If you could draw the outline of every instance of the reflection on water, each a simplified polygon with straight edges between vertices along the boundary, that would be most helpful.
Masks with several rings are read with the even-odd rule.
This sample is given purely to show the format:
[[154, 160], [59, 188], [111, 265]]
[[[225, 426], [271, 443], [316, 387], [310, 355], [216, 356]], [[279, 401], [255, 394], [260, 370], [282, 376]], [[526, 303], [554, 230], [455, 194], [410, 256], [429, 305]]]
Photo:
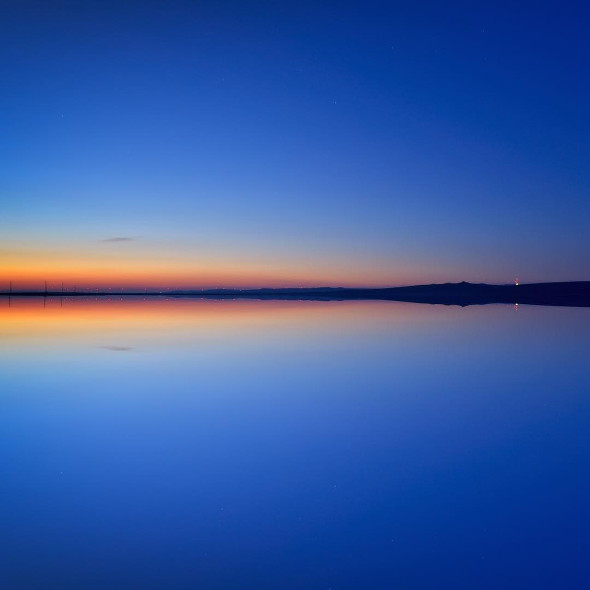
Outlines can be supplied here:
[[1, 491], [0, 568], [3, 588], [228, 588], [317, 589], [402, 588], [581, 588], [590, 577], [587, 555], [589, 468], [590, 371], [587, 361], [590, 339], [590, 310], [499, 305], [464, 308], [383, 302], [288, 302], [169, 300], [14, 300], [0, 303], [0, 378], [3, 431], [0, 446]]

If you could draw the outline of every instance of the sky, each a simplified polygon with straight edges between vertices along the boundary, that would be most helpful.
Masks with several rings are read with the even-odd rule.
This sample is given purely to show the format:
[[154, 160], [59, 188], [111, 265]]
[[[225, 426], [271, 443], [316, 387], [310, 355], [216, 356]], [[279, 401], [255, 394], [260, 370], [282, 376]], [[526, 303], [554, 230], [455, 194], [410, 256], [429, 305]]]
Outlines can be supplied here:
[[525, 282], [590, 279], [590, 96], [587, 10], [582, 3], [338, 2], [22, 1], [0, 3], [0, 287], [42, 287], [46, 279], [50, 285], [167, 287], [361, 285], [379, 286], [445, 281]]

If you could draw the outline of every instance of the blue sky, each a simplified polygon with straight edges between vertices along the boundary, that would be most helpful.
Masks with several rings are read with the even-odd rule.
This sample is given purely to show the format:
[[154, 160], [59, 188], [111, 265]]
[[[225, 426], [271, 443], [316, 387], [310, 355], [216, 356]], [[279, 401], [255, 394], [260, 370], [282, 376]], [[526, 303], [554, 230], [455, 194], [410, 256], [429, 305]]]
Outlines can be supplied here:
[[[212, 284], [398, 284], [444, 280], [528, 281], [589, 279], [589, 108], [587, 12], [581, 3], [491, 4], [460, 3], [96, 2], [23, 2], [3, 8], [0, 72], [5, 90], [0, 98], [1, 156], [0, 278], [34, 281], [67, 279], [120, 283], [131, 271], [137, 283]], [[113, 237], [130, 237], [128, 241], [104, 242]]]

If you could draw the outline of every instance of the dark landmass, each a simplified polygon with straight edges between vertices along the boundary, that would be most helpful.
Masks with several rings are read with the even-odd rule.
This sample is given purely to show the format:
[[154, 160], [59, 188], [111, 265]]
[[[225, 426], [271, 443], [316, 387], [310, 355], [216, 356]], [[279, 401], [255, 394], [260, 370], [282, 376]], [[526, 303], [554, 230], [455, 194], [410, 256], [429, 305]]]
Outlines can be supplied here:
[[187, 290], [165, 291], [128, 291], [118, 292], [110, 291], [90, 292], [54, 291], [17, 291], [0, 293], [4, 297], [117, 297], [126, 296], [223, 299], [294, 300], [380, 300], [465, 306], [496, 303], [556, 306], [590, 307], [590, 281], [570, 282], [540, 283], [518, 285], [510, 284], [500, 285], [476, 284], [464, 282], [385, 288], [349, 288], [335, 287], [299, 288], [224, 289]]

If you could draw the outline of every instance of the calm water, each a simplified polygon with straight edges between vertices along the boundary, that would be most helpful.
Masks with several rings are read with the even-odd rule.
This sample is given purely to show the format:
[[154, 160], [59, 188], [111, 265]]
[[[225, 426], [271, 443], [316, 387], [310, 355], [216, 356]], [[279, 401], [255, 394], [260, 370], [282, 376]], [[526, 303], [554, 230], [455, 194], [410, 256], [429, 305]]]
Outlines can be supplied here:
[[0, 589], [319, 589], [323, 590], [556, 588], [579, 589], [590, 587], [590, 310], [500, 306], [453, 308], [387, 302], [71, 301], [11, 301], [0, 301], [0, 397], [2, 424], [0, 439]]

